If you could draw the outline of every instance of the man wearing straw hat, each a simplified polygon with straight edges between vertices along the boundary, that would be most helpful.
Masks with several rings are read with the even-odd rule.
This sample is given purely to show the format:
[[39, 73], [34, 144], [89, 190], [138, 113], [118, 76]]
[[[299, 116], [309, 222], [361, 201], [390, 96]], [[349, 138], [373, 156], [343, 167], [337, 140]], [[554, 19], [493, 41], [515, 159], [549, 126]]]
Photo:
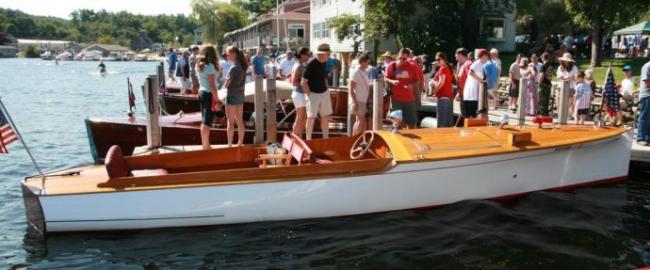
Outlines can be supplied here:
[[320, 115], [320, 122], [323, 138], [328, 138], [329, 118], [332, 112], [331, 100], [327, 82], [327, 75], [325, 67], [331, 52], [329, 44], [323, 43], [318, 46], [316, 53], [316, 57], [309, 62], [302, 76], [302, 85], [307, 101], [307, 113], [306, 136], [307, 140], [311, 140], [314, 125], [316, 117]]
[[562, 57], [557, 59], [560, 61], [560, 65], [557, 70], [556, 77], [561, 81], [570, 81], [569, 100], [569, 115], [573, 117], [574, 111], [575, 92], [576, 80], [578, 69], [572, 56], [570, 53], [564, 53]]

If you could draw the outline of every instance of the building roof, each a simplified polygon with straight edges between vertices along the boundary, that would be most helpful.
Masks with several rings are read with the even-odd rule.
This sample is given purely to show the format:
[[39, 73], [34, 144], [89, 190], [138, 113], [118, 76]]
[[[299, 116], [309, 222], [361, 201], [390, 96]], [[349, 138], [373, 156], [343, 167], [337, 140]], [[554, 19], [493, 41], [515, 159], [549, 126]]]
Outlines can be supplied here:
[[260, 17], [259, 20], [243, 28], [238, 29], [227, 33], [224, 36], [228, 37], [229, 36], [245, 31], [258, 26], [264, 23], [274, 20], [278, 19], [283, 20], [300, 20], [308, 22], [310, 19], [310, 14], [301, 12], [286, 12], [278, 16], [274, 14], [270, 15], [265, 15]]
[[84, 50], [88, 50], [86, 49], [94, 47], [99, 47], [104, 49], [108, 51], [116, 51], [118, 52], [129, 51], [129, 49], [119, 45], [113, 44], [93, 44], [84, 49]]
[[48, 40], [30, 39], [17, 39], [17, 40], [20, 45], [20, 43], [39, 44], [67, 44], [72, 43], [71, 41], [59, 40]]

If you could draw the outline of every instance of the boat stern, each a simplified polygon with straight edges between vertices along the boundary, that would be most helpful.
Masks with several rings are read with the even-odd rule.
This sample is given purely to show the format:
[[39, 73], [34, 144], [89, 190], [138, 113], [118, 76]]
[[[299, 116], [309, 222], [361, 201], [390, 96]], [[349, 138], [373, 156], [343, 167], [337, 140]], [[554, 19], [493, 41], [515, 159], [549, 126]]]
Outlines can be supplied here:
[[40, 233], [45, 235], [46, 229], [46, 224], [45, 226], [44, 216], [39, 196], [37, 195], [40, 193], [40, 189], [36, 189], [27, 185], [24, 181], [21, 184], [23, 196], [26, 215], [27, 221], [31, 227]]

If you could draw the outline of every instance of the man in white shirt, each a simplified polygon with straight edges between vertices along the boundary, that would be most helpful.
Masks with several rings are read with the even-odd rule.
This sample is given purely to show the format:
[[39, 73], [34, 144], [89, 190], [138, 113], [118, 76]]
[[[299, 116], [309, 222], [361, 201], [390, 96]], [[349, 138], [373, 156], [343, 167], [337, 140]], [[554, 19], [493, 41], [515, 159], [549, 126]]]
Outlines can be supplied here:
[[480, 49], [477, 54], [478, 59], [470, 66], [470, 70], [467, 79], [464, 86], [463, 93], [463, 102], [465, 107], [466, 115], [463, 116], [466, 118], [476, 118], [477, 116], [479, 95], [479, 85], [482, 84], [487, 83], [485, 76], [484, 64], [489, 60], [489, 52], [485, 49]]
[[291, 52], [287, 52], [286, 55], [286, 59], [281, 62], [280, 67], [280, 74], [282, 79], [284, 80], [291, 76], [291, 72], [292, 74], [292, 69], [296, 62], [294, 59], [294, 54]]

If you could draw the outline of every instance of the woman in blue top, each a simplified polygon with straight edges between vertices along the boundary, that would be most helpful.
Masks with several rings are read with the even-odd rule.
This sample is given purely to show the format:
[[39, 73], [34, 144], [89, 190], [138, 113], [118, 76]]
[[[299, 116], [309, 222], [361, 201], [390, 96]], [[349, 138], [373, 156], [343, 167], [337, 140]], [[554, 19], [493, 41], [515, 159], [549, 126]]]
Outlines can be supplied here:
[[219, 67], [218, 62], [218, 58], [215, 47], [208, 44], [201, 47], [197, 60], [197, 68], [196, 66], [199, 82], [199, 98], [202, 117], [201, 132], [201, 140], [203, 149], [210, 149], [210, 129], [214, 116], [214, 112], [216, 112], [220, 106], [216, 82]]
[[238, 147], [243, 145], [245, 128], [243, 118], [243, 106], [245, 98], [246, 71], [249, 65], [247, 60], [242, 51], [240, 51], [236, 46], [231, 46], [226, 49], [227, 55], [227, 59], [233, 64], [228, 72], [224, 85], [227, 90], [226, 104], [227, 130], [228, 146], [231, 148], [234, 134], [234, 126], [237, 125], [238, 137]]

